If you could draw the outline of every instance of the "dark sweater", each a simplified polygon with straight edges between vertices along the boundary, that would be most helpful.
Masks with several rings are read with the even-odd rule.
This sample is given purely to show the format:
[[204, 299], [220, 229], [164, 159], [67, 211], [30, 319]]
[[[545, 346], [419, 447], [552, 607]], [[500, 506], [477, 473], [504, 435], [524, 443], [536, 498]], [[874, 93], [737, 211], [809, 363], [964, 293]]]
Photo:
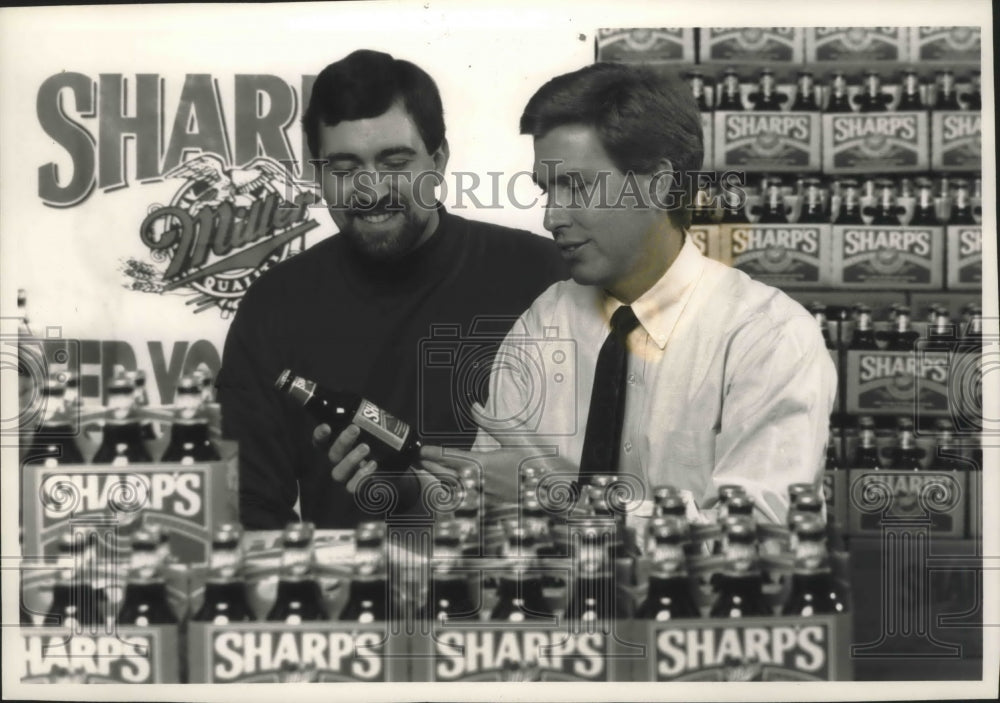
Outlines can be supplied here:
[[374, 264], [360, 257], [344, 237], [334, 235], [264, 274], [247, 292], [229, 329], [217, 384], [225, 435], [240, 442], [240, 518], [246, 529], [278, 529], [296, 518], [293, 507], [300, 495], [301, 518], [326, 528], [352, 528], [360, 521], [384, 517], [361, 510], [353, 496], [331, 478], [332, 467], [324, 452], [312, 447], [311, 436], [317, 422], [273, 387], [284, 367], [327, 388], [356, 392], [411, 424], [428, 443], [469, 448], [476, 430], [461, 407], [486, 398], [489, 362], [512, 323], [548, 285], [567, 277], [565, 267], [553, 242], [530, 233], [465, 219], [441, 209], [441, 221], [435, 234], [411, 255], [393, 265]]

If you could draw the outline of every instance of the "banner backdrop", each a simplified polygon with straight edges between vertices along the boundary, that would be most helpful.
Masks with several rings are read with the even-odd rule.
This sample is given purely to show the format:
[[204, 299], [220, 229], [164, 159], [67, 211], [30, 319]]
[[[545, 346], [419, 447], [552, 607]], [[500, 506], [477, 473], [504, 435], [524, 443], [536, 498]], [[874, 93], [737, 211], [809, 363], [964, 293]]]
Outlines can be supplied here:
[[532, 92], [551, 76], [593, 62], [594, 29], [537, 9], [538, 29], [529, 29], [501, 11], [443, 15], [416, 5], [362, 3], [279, 7], [119, 8], [112, 17], [96, 8], [53, 8], [11, 17], [23, 36], [34, 37], [31, 58], [4, 56], [4, 72], [2, 222], [5, 284], [24, 289], [32, 334], [79, 341], [67, 346], [72, 366], [79, 362], [82, 396], [91, 402], [103, 398], [103, 385], [115, 363], [147, 372], [151, 403], [170, 402], [179, 376], [202, 363], [217, 372], [228, 325], [246, 288], [267, 269], [335, 232], [323, 204], [310, 205], [314, 173], [300, 124], [316, 72], [359, 47], [382, 50], [420, 65], [436, 80], [442, 93], [451, 153], [447, 178], [439, 193], [445, 205], [465, 215], [544, 233], [537, 192], [530, 179], [530, 140], [517, 134], [519, 112]]

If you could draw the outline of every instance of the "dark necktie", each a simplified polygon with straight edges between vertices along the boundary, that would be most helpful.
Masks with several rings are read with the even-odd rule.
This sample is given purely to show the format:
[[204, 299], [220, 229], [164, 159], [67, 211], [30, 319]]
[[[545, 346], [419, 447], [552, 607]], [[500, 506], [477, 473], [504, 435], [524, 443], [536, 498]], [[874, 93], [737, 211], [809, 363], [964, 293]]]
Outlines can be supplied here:
[[611, 331], [600, 350], [597, 360], [580, 468], [580, 483], [588, 483], [591, 475], [602, 473], [616, 473], [625, 410], [627, 355], [626, 337], [639, 323], [631, 307], [623, 306], [617, 309], [610, 320]]

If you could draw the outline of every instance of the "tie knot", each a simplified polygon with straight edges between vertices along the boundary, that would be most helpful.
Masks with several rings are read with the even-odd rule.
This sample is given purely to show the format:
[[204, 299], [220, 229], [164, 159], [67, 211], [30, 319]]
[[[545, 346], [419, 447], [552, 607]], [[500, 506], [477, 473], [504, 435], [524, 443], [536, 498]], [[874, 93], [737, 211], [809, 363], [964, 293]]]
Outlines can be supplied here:
[[630, 306], [620, 306], [613, 314], [610, 323], [611, 329], [619, 338], [623, 339], [633, 330], [638, 326], [639, 322], [634, 312]]

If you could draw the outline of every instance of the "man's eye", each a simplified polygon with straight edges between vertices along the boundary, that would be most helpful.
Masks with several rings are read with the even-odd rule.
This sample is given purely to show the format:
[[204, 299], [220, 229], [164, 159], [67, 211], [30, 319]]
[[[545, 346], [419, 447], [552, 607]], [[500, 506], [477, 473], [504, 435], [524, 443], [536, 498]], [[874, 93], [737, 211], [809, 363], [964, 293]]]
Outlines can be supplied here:
[[398, 170], [406, 168], [410, 163], [410, 159], [393, 159], [395, 160], [390, 160], [385, 163], [386, 168], [394, 170]]

